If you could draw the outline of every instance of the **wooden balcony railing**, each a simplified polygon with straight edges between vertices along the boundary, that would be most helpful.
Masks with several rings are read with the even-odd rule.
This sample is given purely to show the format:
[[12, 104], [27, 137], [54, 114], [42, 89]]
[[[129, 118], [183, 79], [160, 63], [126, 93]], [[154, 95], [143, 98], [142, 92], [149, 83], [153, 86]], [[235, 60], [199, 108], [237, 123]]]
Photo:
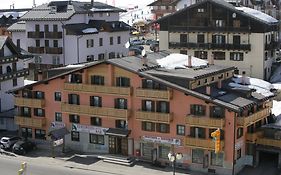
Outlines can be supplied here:
[[106, 86], [95, 85], [87, 84], [83, 84], [69, 83], [65, 83], [64, 86], [64, 90], [72, 91], [89, 92], [100, 93], [114, 95], [121, 95], [130, 96], [132, 93], [132, 88], [130, 87], [124, 87]]
[[218, 128], [223, 129], [225, 125], [225, 119], [220, 119], [205, 117], [198, 117], [190, 114], [188, 115], [187, 116], [185, 121], [186, 123], [187, 124], [191, 126], [195, 126], [211, 128]]
[[269, 146], [276, 147], [280, 149], [281, 149], [281, 140], [278, 140], [266, 138], [258, 138], [256, 143], [260, 145]]
[[260, 120], [265, 118], [270, 115], [271, 108], [270, 110], [270, 108], [266, 108], [253, 114], [249, 116], [245, 117], [239, 117], [237, 118], [237, 122], [238, 126], [248, 126]]
[[147, 98], [157, 99], [170, 100], [172, 97], [172, 91], [170, 90], [161, 90], [145, 89], [136, 89], [136, 97]]
[[79, 105], [64, 103], [62, 103], [61, 106], [62, 113], [63, 112], [75, 114], [84, 115], [88, 115], [92, 116], [93, 115], [102, 116], [112, 118], [121, 119], [125, 119], [129, 118], [130, 114], [129, 110], [125, 109], [120, 109], [104, 107], [96, 107], [83, 105]]
[[44, 38], [44, 32], [39, 32], [36, 31], [32, 32], [28, 32], [28, 38]]
[[62, 54], [62, 47], [46, 47], [45, 50], [46, 50], [46, 54]]
[[146, 121], [154, 122], [167, 123], [169, 124], [173, 119], [173, 115], [170, 113], [165, 113], [153, 112], [141, 111], [137, 111], [136, 114], [136, 118], [137, 120]]
[[22, 106], [34, 108], [44, 108], [45, 104], [45, 100], [44, 99], [40, 99], [28, 98], [16, 97], [15, 100], [15, 105], [18, 106]]
[[62, 32], [45, 32], [45, 38], [57, 39], [61, 39], [62, 37]]
[[28, 47], [28, 52], [37, 54], [41, 54], [44, 53], [44, 47]]
[[20, 116], [16, 116], [15, 119], [15, 124], [22, 126], [31, 127], [41, 128], [45, 126], [46, 124], [46, 118], [38, 118], [40, 117], [34, 118], [24, 117]]
[[29, 69], [23, 69], [21, 70], [13, 71], [8, 73], [2, 74], [0, 74], [0, 82], [6, 81], [12, 79], [20, 77], [25, 77], [23, 76], [29, 75]]
[[[191, 147], [204, 149], [213, 150], [215, 149], [215, 141], [214, 141], [210, 139], [195, 138], [188, 136], [185, 139], [185, 146], [187, 147]], [[224, 147], [224, 141], [221, 141], [222, 150]]]
[[252, 143], [256, 143], [257, 140], [263, 136], [263, 131], [256, 131], [258, 132], [251, 133], [247, 133], [246, 136], [246, 141]]

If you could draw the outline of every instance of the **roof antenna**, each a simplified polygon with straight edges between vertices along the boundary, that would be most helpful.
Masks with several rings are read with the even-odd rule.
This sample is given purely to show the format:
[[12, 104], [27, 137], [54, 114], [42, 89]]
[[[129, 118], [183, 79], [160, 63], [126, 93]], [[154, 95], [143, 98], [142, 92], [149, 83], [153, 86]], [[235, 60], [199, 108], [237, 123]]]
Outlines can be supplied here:
[[35, 0], [33, 0], [33, 6], [31, 7], [36, 7], [36, 5]]

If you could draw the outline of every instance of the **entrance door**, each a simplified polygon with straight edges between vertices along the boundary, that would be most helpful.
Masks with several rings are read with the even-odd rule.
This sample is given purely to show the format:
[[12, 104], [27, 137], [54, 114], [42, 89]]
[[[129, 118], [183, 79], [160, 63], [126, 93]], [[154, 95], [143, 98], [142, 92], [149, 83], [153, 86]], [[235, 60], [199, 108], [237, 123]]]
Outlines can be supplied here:
[[116, 146], [116, 141], [115, 143], [116, 137], [112, 136], [109, 136], [109, 153], [111, 154], [115, 154]]
[[205, 156], [204, 154], [204, 160], [203, 158], [204, 163], [203, 164], [203, 168], [208, 168], [209, 162], [209, 157], [207, 153]]

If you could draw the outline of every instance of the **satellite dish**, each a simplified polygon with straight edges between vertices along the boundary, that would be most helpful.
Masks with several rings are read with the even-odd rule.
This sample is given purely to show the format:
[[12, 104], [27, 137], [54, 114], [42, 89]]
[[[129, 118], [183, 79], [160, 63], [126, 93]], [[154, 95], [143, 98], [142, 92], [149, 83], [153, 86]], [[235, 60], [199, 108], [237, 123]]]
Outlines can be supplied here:
[[144, 48], [141, 53], [142, 56], [145, 56], [146, 54], [146, 52]]
[[125, 48], [127, 48], [127, 50], [130, 46], [129, 40], [127, 43], [126, 41]]

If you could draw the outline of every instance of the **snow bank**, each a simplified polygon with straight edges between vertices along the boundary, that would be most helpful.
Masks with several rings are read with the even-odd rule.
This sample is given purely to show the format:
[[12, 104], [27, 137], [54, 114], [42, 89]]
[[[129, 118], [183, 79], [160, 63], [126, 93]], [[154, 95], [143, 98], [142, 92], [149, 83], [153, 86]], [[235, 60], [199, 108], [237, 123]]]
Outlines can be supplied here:
[[81, 31], [84, 33], [97, 33], [99, 31], [95, 28], [88, 28]]
[[27, 85], [32, 84], [38, 82], [36, 81], [28, 80], [24, 80], [24, 86]]

